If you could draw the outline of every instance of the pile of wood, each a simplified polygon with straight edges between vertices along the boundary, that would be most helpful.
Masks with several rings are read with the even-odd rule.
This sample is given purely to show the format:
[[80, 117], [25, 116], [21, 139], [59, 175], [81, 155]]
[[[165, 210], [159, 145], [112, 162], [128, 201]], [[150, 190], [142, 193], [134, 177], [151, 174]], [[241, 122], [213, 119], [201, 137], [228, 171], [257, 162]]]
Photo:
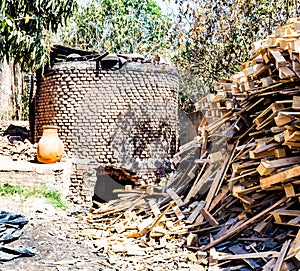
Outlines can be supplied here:
[[[131, 189], [118, 190], [120, 199], [104, 204], [99, 204], [99, 208], [93, 210], [83, 218], [96, 233], [92, 236], [86, 233], [81, 234], [95, 240], [95, 246], [110, 251], [118, 239], [127, 249], [115, 253], [131, 253], [135, 248], [142, 251], [141, 260], [153, 250], [158, 251], [162, 244], [183, 240], [184, 244], [180, 249], [188, 248], [185, 260], [192, 265], [185, 270], [290, 270], [299, 270], [300, 262], [300, 205], [300, 78], [300, 19], [290, 19], [285, 26], [279, 28], [267, 39], [253, 44], [254, 55], [240, 67], [240, 72], [215, 84], [216, 95], [210, 94], [195, 105], [204, 112], [205, 116], [199, 127], [199, 135], [192, 141], [182, 146], [173, 159], [177, 167], [177, 173], [161, 181], [160, 186]], [[103, 230], [110, 233], [103, 238]], [[98, 239], [106, 239], [105, 244]]]
[[36, 153], [36, 144], [34, 145], [30, 142], [28, 138], [29, 138], [30, 134], [29, 130], [25, 127], [12, 124], [9, 125], [5, 122], [0, 122], [0, 156], [10, 157], [13, 161], [31, 161], [35, 159]]

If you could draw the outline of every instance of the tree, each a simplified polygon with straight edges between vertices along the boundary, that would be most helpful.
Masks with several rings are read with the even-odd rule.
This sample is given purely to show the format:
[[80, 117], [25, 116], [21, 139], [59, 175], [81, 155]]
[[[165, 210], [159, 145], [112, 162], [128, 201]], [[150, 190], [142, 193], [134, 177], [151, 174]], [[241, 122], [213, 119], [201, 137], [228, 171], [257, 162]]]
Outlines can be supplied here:
[[[192, 0], [187, 2], [182, 0], [178, 0], [179, 12], [173, 32], [173, 44], [177, 47], [173, 50], [179, 53], [173, 58], [183, 74], [194, 75], [202, 85], [202, 89], [198, 87], [196, 91], [201, 89], [205, 92], [213, 91], [213, 83], [217, 81], [222, 77], [227, 78], [238, 70], [238, 66], [246, 60], [251, 54], [251, 43], [260, 39], [265, 38], [277, 27], [284, 24], [287, 18], [299, 16], [300, 10], [300, 4], [298, 1], [276, 0], [210, 0]], [[190, 78], [188, 83], [182, 84], [189, 86]], [[182, 35], [177, 35], [179, 31]], [[177, 39], [181, 36], [181, 40]]]
[[171, 25], [169, 18], [162, 14], [161, 8], [152, 0], [92, 0], [88, 6], [82, 6], [76, 14], [72, 17], [68, 26], [61, 31], [60, 38], [64, 45], [70, 46], [87, 50], [106, 51], [113, 53], [131, 53], [135, 52], [144, 53], [157, 52], [162, 50], [167, 47], [167, 39]]
[[0, 60], [7, 58], [9, 62], [12, 60], [16, 63], [20, 64], [23, 71], [35, 70], [41, 67], [47, 62], [48, 62], [52, 43], [53, 33], [57, 32], [60, 26], [64, 24], [67, 18], [73, 14], [77, 7], [76, 0], [50, 0], [46, 1], [40, 0], [0, 0], [0, 44], [1, 48], [0, 53]]

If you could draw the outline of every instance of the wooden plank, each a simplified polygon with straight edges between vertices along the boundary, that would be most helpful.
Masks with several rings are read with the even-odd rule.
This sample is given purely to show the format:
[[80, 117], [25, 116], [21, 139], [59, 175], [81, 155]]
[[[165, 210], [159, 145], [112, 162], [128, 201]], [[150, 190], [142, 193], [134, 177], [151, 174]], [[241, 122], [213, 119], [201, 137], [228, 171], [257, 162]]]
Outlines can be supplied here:
[[282, 115], [279, 114], [279, 115], [274, 118], [274, 120], [277, 126], [282, 126], [286, 124], [291, 122], [291, 120], [292, 120], [290, 116]]
[[274, 150], [275, 157], [277, 158], [281, 158], [286, 157], [286, 153], [285, 148], [278, 148]]
[[267, 160], [261, 161], [259, 166], [258, 166], [257, 170], [261, 176], [266, 175], [268, 175], [273, 172], [276, 168], [288, 166], [300, 163], [300, 158], [298, 157], [287, 157], [289, 158], [284, 158], [273, 160]]
[[232, 169], [234, 173], [235, 174], [239, 174], [245, 170], [246, 169], [252, 168], [257, 166], [261, 163], [257, 161], [252, 161], [252, 160], [248, 162], [246, 162], [232, 163]]
[[[269, 258], [277, 258], [280, 254], [279, 252], [275, 251], [264, 251], [266, 252], [249, 253], [245, 253], [241, 254], [241, 253], [234, 255], [218, 255], [217, 258], [219, 261], [226, 260], [224, 261], [230, 260], [249, 259]], [[245, 252], [247, 252], [246, 250]]]
[[220, 170], [219, 170], [212, 183], [207, 196], [205, 200], [206, 204], [204, 208], [209, 209], [212, 201], [215, 196], [218, 192], [222, 184], [225, 174], [230, 166], [230, 162], [235, 152], [235, 149], [239, 142], [238, 140], [234, 145], [228, 146], [228, 152], [225, 159], [223, 164]]
[[207, 181], [210, 177], [215, 169], [215, 165], [214, 164], [210, 164], [209, 166], [203, 174], [199, 181], [194, 183], [192, 188], [190, 190], [184, 201], [186, 203], [188, 203], [192, 197], [194, 197], [199, 191], [202, 187]]
[[287, 66], [287, 62], [286, 60], [281, 53], [277, 50], [269, 49], [269, 53], [274, 57], [276, 64], [276, 68], [278, 69], [279, 67], [283, 67]]
[[289, 104], [291, 102], [289, 101], [280, 101], [282, 102], [277, 102], [273, 103], [258, 116], [253, 121], [257, 126], [257, 130], [264, 128], [267, 125], [273, 121], [274, 117], [278, 116], [277, 115], [280, 111], [281, 110], [285, 109], [285, 104]]
[[262, 87], [267, 87], [273, 84], [273, 78], [271, 76], [267, 76], [269, 77], [261, 78], [260, 80], [262, 84]]
[[262, 271], [273, 271], [273, 267], [276, 261], [275, 257], [274, 259], [273, 257], [271, 260], [262, 267], [263, 268]]
[[292, 257], [297, 253], [300, 251], [300, 229], [299, 229], [297, 234], [291, 245], [288, 253], [287, 254], [287, 258], [291, 258]]
[[154, 191], [154, 190], [153, 186], [147, 186], [146, 189], [146, 193], [150, 195], [152, 195]]
[[300, 141], [300, 131], [295, 131], [285, 130], [283, 133], [285, 142], [290, 141], [294, 142], [295, 141]]
[[273, 268], [273, 271], [280, 271], [280, 268], [284, 260], [286, 254], [290, 245], [291, 241], [292, 240], [287, 240], [283, 245], [280, 251], [280, 255], [277, 260]]
[[275, 155], [274, 149], [273, 148], [271, 149], [259, 152], [257, 152], [249, 151], [249, 155], [251, 159], [258, 159], [271, 156], [270, 157]]
[[144, 228], [138, 232], [131, 234], [130, 234], [125, 237], [130, 238], [139, 238], [143, 236], [152, 230], [162, 219], [175, 204], [175, 203], [173, 200], [172, 203], [171, 201], [165, 210], [164, 210], [162, 214], [158, 217], [149, 225]]
[[168, 188], [166, 191], [169, 196], [175, 201], [177, 206], [179, 207], [184, 205], [184, 202], [182, 200], [176, 193], [172, 188]]
[[220, 192], [215, 196], [213, 200], [208, 209], [208, 211], [210, 211], [211, 212], [223, 198], [227, 195], [230, 190], [230, 189], [228, 185], [226, 186], [221, 188]]
[[277, 142], [282, 143], [284, 140], [284, 136], [283, 132], [275, 135], [274, 136], [274, 140]]
[[244, 72], [245, 76], [249, 76], [252, 75], [265, 68], [266, 65], [262, 63], [261, 64], [257, 64], [252, 66], [246, 67], [248, 68], [243, 69], [243, 74]]
[[270, 131], [275, 134], [280, 133], [281, 133], [286, 129], [284, 127], [280, 127], [274, 126], [276, 127], [271, 127]]
[[296, 76], [296, 75], [290, 68], [286, 67], [280, 67], [278, 68], [279, 72], [279, 77], [282, 79], [291, 78]]
[[264, 146], [251, 151], [249, 151], [249, 155], [251, 159], [260, 158], [268, 156], [270, 156], [274, 155], [274, 148], [280, 145], [278, 142], [273, 143], [269, 144], [268, 144]]
[[[196, 144], [200, 142], [201, 141], [201, 137], [200, 136], [196, 136], [193, 140], [179, 147], [180, 152], [178, 153], [180, 154], [190, 149], [191, 147], [192, 149], [195, 145]], [[179, 154], [177, 153], [174, 155], [176, 156]]]
[[194, 179], [196, 177], [196, 173], [198, 168], [197, 165], [194, 165], [190, 171], [188, 173], [188, 177], [189, 175], [190, 179]]
[[[244, 249], [239, 245], [234, 245], [236, 246], [230, 246], [229, 249], [232, 253], [236, 254], [236, 256], [240, 256], [242, 254], [247, 254], [247, 251]], [[260, 265], [257, 263], [251, 258], [244, 258], [240, 257], [240, 259], [241, 259], [247, 263], [253, 270], [258, 270], [256, 269], [260, 268]]]
[[289, 183], [287, 184], [286, 185], [285, 183], [284, 188], [286, 195], [287, 198], [294, 197], [295, 195], [295, 190], [293, 184]]
[[157, 217], [160, 215], [161, 215], [161, 213], [158, 205], [156, 201], [157, 200], [151, 199], [148, 201], [149, 207], [150, 205], [151, 210], [156, 218]]
[[240, 87], [241, 91], [245, 92], [247, 91], [254, 90], [255, 88], [255, 86], [254, 81], [250, 80], [252, 81], [247, 81], [240, 84]]
[[208, 222], [211, 226], [218, 226], [219, 224], [219, 222], [204, 208], [202, 208], [201, 211], [201, 213], [203, 216]]
[[281, 115], [292, 116], [296, 117], [300, 117], [300, 112], [298, 111], [281, 111], [277, 114]]
[[187, 237], [186, 242], [187, 246], [197, 246], [198, 244], [198, 238], [197, 234], [189, 233], [189, 235]]
[[253, 230], [254, 231], [258, 233], [262, 233], [264, 230], [265, 232], [265, 230], [269, 223], [265, 221], [262, 221], [258, 223]]
[[271, 185], [284, 182], [292, 178], [296, 177], [300, 175], [300, 166], [297, 166], [290, 168], [268, 177], [260, 179], [260, 185], [262, 189], [264, 189], [270, 187]]
[[192, 212], [186, 221], [187, 224], [192, 224], [198, 216], [203, 208], [205, 204], [205, 201], [201, 201]]
[[[240, 185], [234, 185], [232, 191], [232, 195], [236, 197], [246, 204], [251, 205], [255, 203], [255, 200], [251, 199], [251, 198], [246, 196], [242, 194], [239, 194], [239, 192], [242, 192], [244, 187]], [[256, 187], [255, 189], [257, 189]]]
[[276, 214], [274, 213], [284, 216], [293, 216], [300, 217], [300, 210], [292, 210], [282, 209], [278, 209], [274, 211], [273, 210], [272, 214]]
[[263, 122], [266, 118], [266, 115], [270, 113], [268, 112], [275, 113], [277, 112], [272, 111], [272, 106], [277, 103], [273, 103], [264, 110], [254, 119], [253, 118], [253, 123], [255, 123], [258, 127], [262, 121]]
[[282, 144], [282, 145], [287, 146], [291, 149], [296, 149], [300, 148], [300, 142], [296, 142], [288, 141], [283, 143]]
[[179, 220], [183, 220], [185, 217], [185, 215], [181, 212], [180, 208], [176, 205], [172, 207], [173, 210], [175, 214]]
[[204, 155], [205, 155], [207, 151], [208, 137], [208, 131], [206, 129], [202, 128], [201, 130], [203, 131], [202, 134], [202, 139], [201, 148], [200, 157], [204, 157]]
[[263, 64], [264, 66], [256, 71], [255, 73], [251, 75], [251, 77], [253, 80], [258, 79], [258, 77], [264, 73], [269, 69], [270, 69], [270, 65], [267, 65]]
[[292, 108], [296, 110], [300, 110], [300, 96], [293, 96], [293, 99]]
[[271, 206], [262, 211], [242, 224], [232, 228], [228, 230], [222, 236], [210, 243], [200, 249], [201, 251], [205, 251], [227, 239], [229, 239], [236, 235], [248, 227], [259, 219], [267, 214], [282, 204], [288, 199], [286, 198], [284, 198], [275, 203]]
[[242, 190], [238, 191], [235, 192], [239, 195], [243, 195], [247, 194], [252, 193], [260, 189], [260, 186], [252, 186], [248, 188], [245, 188], [245, 186]]
[[[214, 266], [219, 263], [218, 262], [218, 261], [215, 256], [219, 253], [216, 252], [216, 250], [213, 246], [211, 249], [210, 247], [209, 256], [209, 266]], [[210, 235], [210, 242], [212, 242], [214, 240], [211, 234]]]

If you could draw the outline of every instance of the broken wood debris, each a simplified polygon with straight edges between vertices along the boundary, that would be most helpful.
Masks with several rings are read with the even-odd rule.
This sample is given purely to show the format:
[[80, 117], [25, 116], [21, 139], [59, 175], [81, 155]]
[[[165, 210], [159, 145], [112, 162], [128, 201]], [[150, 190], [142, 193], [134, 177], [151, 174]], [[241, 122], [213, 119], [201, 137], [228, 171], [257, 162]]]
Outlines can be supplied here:
[[[240, 68], [240, 72], [215, 84], [216, 94], [209, 94], [196, 103], [195, 107], [204, 111], [204, 118], [198, 130], [198, 136], [190, 142], [180, 147], [180, 151], [174, 156], [177, 166], [177, 172], [163, 185], [151, 188], [152, 193], [146, 193], [147, 187], [136, 187], [125, 197], [100, 205], [98, 209], [93, 209], [85, 218], [87, 223], [96, 228], [110, 230], [110, 243], [115, 233], [127, 248], [120, 252], [128, 251], [128, 246], [133, 254], [137, 246], [158, 249], [161, 244], [183, 239], [182, 245], [191, 251], [188, 258], [194, 266], [216, 267], [222, 270], [231, 265], [239, 266], [240, 270], [299, 270], [300, 264], [299, 234], [300, 216], [299, 210], [300, 192], [300, 108], [299, 103], [300, 87], [300, 19], [293, 18], [266, 39], [253, 44], [254, 54]], [[127, 209], [134, 215], [124, 216]], [[112, 244], [106, 244], [106, 248], [114, 249]], [[142, 253], [149, 253], [144, 249]]]
[[30, 135], [29, 130], [25, 127], [12, 124], [8, 126], [8, 122], [0, 121], [0, 157], [4, 158], [8, 161], [34, 161], [36, 154], [36, 144], [32, 144], [29, 140]]

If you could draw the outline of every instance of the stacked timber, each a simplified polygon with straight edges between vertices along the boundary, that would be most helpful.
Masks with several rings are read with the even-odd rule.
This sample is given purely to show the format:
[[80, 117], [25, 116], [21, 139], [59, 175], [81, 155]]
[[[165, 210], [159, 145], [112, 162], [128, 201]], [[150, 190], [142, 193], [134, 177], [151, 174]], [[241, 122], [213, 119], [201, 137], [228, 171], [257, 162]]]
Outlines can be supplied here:
[[[198, 129], [199, 134], [195, 139], [181, 147], [173, 159], [177, 167], [176, 173], [161, 181], [161, 185], [135, 188], [127, 187], [116, 191], [120, 199], [101, 205], [82, 218], [92, 229], [107, 230], [111, 233], [106, 237], [105, 250], [112, 251], [115, 240], [121, 240], [125, 247], [142, 249], [141, 261], [152, 256], [151, 251], [156, 251], [170, 243], [180, 244], [180, 240], [184, 240], [182, 247], [188, 249], [185, 270], [263, 270], [284, 271], [299, 270], [300, 264], [300, 179], [300, 78], [300, 19], [290, 19], [285, 26], [279, 28], [268, 38], [253, 44], [254, 55], [240, 67], [240, 72], [215, 84], [216, 94], [205, 97], [196, 104], [196, 108], [201, 108], [205, 116]], [[94, 236], [95, 246], [99, 245], [99, 238]]]

